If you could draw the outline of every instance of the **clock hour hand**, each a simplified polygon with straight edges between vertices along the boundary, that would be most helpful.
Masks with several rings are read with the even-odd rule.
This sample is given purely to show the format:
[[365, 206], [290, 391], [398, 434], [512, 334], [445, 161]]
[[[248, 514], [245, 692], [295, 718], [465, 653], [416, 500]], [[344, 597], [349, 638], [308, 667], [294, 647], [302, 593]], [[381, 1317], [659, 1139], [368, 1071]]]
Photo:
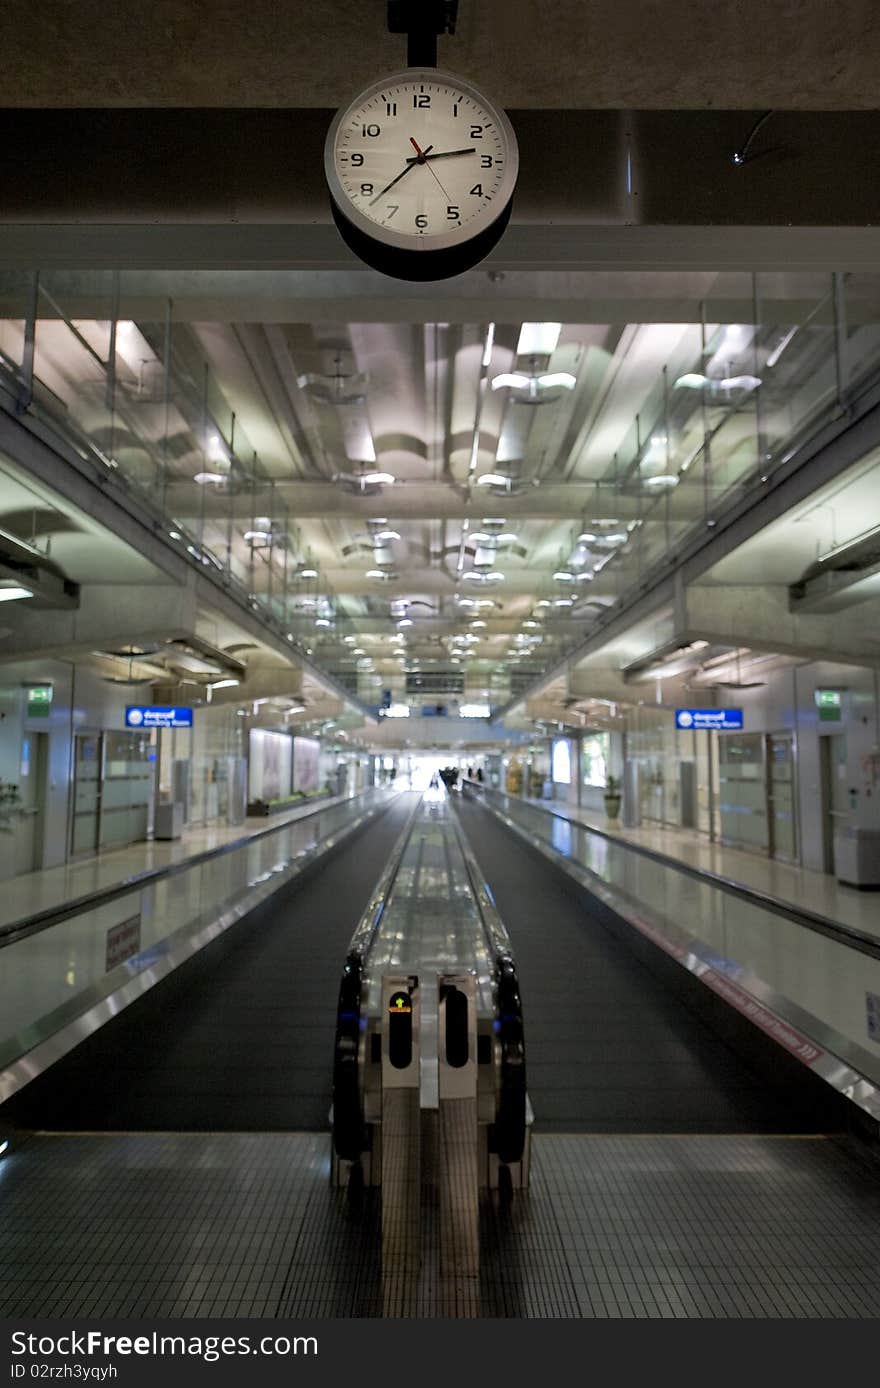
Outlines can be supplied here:
[[410, 171], [414, 164], [424, 161], [425, 156], [433, 146], [429, 146], [413, 159], [408, 159], [402, 171], [395, 176], [370, 202], [371, 206], [387, 193], [401, 179]]
[[427, 155], [427, 162], [431, 162], [435, 159], [440, 158], [471, 154], [476, 152], [476, 147], [465, 148], [455, 150], [438, 152], [434, 154], [428, 155], [428, 151], [434, 147], [430, 146], [418, 156], [407, 158], [407, 162], [410, 166], [415, 163], [424, 161]]

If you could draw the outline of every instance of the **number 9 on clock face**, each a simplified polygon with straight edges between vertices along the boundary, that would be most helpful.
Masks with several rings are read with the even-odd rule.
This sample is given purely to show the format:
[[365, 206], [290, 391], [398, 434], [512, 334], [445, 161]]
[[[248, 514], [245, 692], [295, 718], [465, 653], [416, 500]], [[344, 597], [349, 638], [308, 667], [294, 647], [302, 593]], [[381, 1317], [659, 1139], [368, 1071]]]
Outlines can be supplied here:
[[[434, 69], [411, 69], [375, 82], [336, 114], [325, 143], [325, 171], [336, 220], [344, 237], [368, 263], [377, 263], [375, 252], [379, 247], [411, 253], [397, 259], [405, 278], [429, 278], [432, 262], [439, 267], [438, 278], [482, 257], [500, 235], [508, 219], [518, 170], [516, 137], [504, 112], [468, 82]], [[395, 256], [380, 256], [378, 267], [395, 274]], [[425, 274], [418, 272], [418, 259], [424, 262]]]

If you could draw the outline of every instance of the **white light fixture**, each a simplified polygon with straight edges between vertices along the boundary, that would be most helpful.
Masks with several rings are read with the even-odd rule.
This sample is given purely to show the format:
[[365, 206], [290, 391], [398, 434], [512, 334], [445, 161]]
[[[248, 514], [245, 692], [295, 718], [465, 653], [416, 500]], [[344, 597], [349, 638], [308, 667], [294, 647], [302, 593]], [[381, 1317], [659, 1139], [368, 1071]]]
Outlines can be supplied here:
[[642, 483], [644, 487], [657, 491], [670, 490], [674, 488], [678, 485], [679, 479], [677, 475], [665, 473], [660, 473], [652, 476], [642, 477]]
[[675, 381], [673, 388], [698, 389], [707, 388], [714, 393], [738, 390], [750, 392], [761, 386], [762, 382], [761, 378], [749, 375], [721, 378], [711, 378], [699, 373], [686, 373]]
[[304, 579], [318, 578], [318, 570], [308, 567], [300, 570], [296, 577]]
[[509, 477], [495, 473], [486, 473], [475, 479], [478, 486], [493, 486], [504, 487], [509, 490], [511, 485], [511, 480]]
[[553, 580], [560, 582], [570, 582], [574, 581], [574, 575], [570, 572], [566, 570], [558, 570], [553, 573]]
[[777, 363], [782, 354], [790, 343], [798, 330], [798, 325], [794, 325], [782, 338], [768, 356], [766, 362], [766, 367], [771, 370]]
[[225, 678], [208, 684], [208, 688], [212, 691], [229, 687], [234, 687], [240, 685], [240, 680], [236, 678]]
[[383, 471], [374, 471], [360, 474], [360, 480], [367, 485], [390, 485], [394, 483], [396, 479], [394, 475]]
[[490, 322], [488, 326], [481, 363], [483, 368], [487, 368], [490, 363], [494, 343], [495, 331], [495, 326], [494, 322]]
[[378, 569], [371, 569], [366, 571], [365, 576], [372, 579], [384, 579], [386, 575], [385, 571]]
[[528, 619], [523, 622], [523, 627], [533, 629], [539, 627], [539, 623], [532, 619]]
[[315, 626], [318, 627], [328, 628], [332, 625], [329, 619], [324, 617], [320, 617], [315, 619]]
[[491, 713], [491, 706], [487, 703], [464, 703], [459, 706], [459, 716], [463, 718], [489, 718]]
[[483, 619], [479, 619], [471, 622], [470, 624], [472, 629], [482, 628], [486, 628], [487, 624]]
[[535, 376], [530, 376], [518, 373], [501, 373], [492, 379], [491, 386], [493, 391], [505, 388], [527, 391], [527, 401], [532, 402], [538, 401], [541, 392], [554, 389], [572, 390], [576, 384], [576, 377], [568, 372], [546, 373]]
[[249, 530], [244, 532], [243, 538], [246, 542], [263, 541], [267, 542], [272, 540], [272, 532], [265, 530]]
[[217, 485], [226, 483], [228, 474], [212, 471], [201, 471], [195, 475], [194, 480], [197, 484], [204, 485], [212, 484]]
[[351, 645], [356, 644], [357, 637], [349, 634], [344, 636], [343, 639], [344, 642]]
[[4, 602], [20, 600], [32, 598], [34, 595], [32, 591], [25, 587], [13, 584], [7, 587], [0, 587], [0, 602]]
[[521, 327], [517, 345], [517, 355], [530, 356], [549, 356], [555, 351], [561, 332], [561, 323], [538, 323], [524, 322]]
[[405, 617], [400, 619], [397, 623], [398, 628], [400, 629], [412, 626], [413, 624], [413, 620], [407, 617]]
[[386, 543], [393, 540], [401, 540], [400, 533], [393, 529], [383, 529], [372, 534], [373, 542]]
[[408, 705], [399, 703], [397, 704], [392, 704], [388, 707], [383, 709], [379, 709], [380, 716], [387, 718], [398, 719], [410, 717], [410, 709]]

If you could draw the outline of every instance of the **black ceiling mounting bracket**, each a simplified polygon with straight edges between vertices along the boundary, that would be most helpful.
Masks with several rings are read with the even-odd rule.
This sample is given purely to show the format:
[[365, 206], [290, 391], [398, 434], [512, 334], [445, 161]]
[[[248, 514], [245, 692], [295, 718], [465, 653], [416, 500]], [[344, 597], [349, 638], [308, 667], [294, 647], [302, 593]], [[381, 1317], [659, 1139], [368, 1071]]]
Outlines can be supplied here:
[[387, 26], [390, 33], [405, 33], [407, 37], [407, 67], [437, 67], [437, 39], [440, 34], [454, 34], [458, 8], [458, 0], [387, 0]]

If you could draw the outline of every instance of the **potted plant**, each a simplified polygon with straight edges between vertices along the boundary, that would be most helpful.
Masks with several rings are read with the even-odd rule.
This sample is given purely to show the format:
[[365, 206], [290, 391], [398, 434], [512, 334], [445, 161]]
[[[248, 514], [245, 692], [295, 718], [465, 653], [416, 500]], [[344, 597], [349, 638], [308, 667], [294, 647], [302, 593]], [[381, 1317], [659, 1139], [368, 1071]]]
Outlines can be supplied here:
[[617, 821], [621, 805], [621, 792], [619, 779], [609, 773], [607, 777], [604, 795], [604, 803], [606, 815], [609, 821], [613, 823]]

